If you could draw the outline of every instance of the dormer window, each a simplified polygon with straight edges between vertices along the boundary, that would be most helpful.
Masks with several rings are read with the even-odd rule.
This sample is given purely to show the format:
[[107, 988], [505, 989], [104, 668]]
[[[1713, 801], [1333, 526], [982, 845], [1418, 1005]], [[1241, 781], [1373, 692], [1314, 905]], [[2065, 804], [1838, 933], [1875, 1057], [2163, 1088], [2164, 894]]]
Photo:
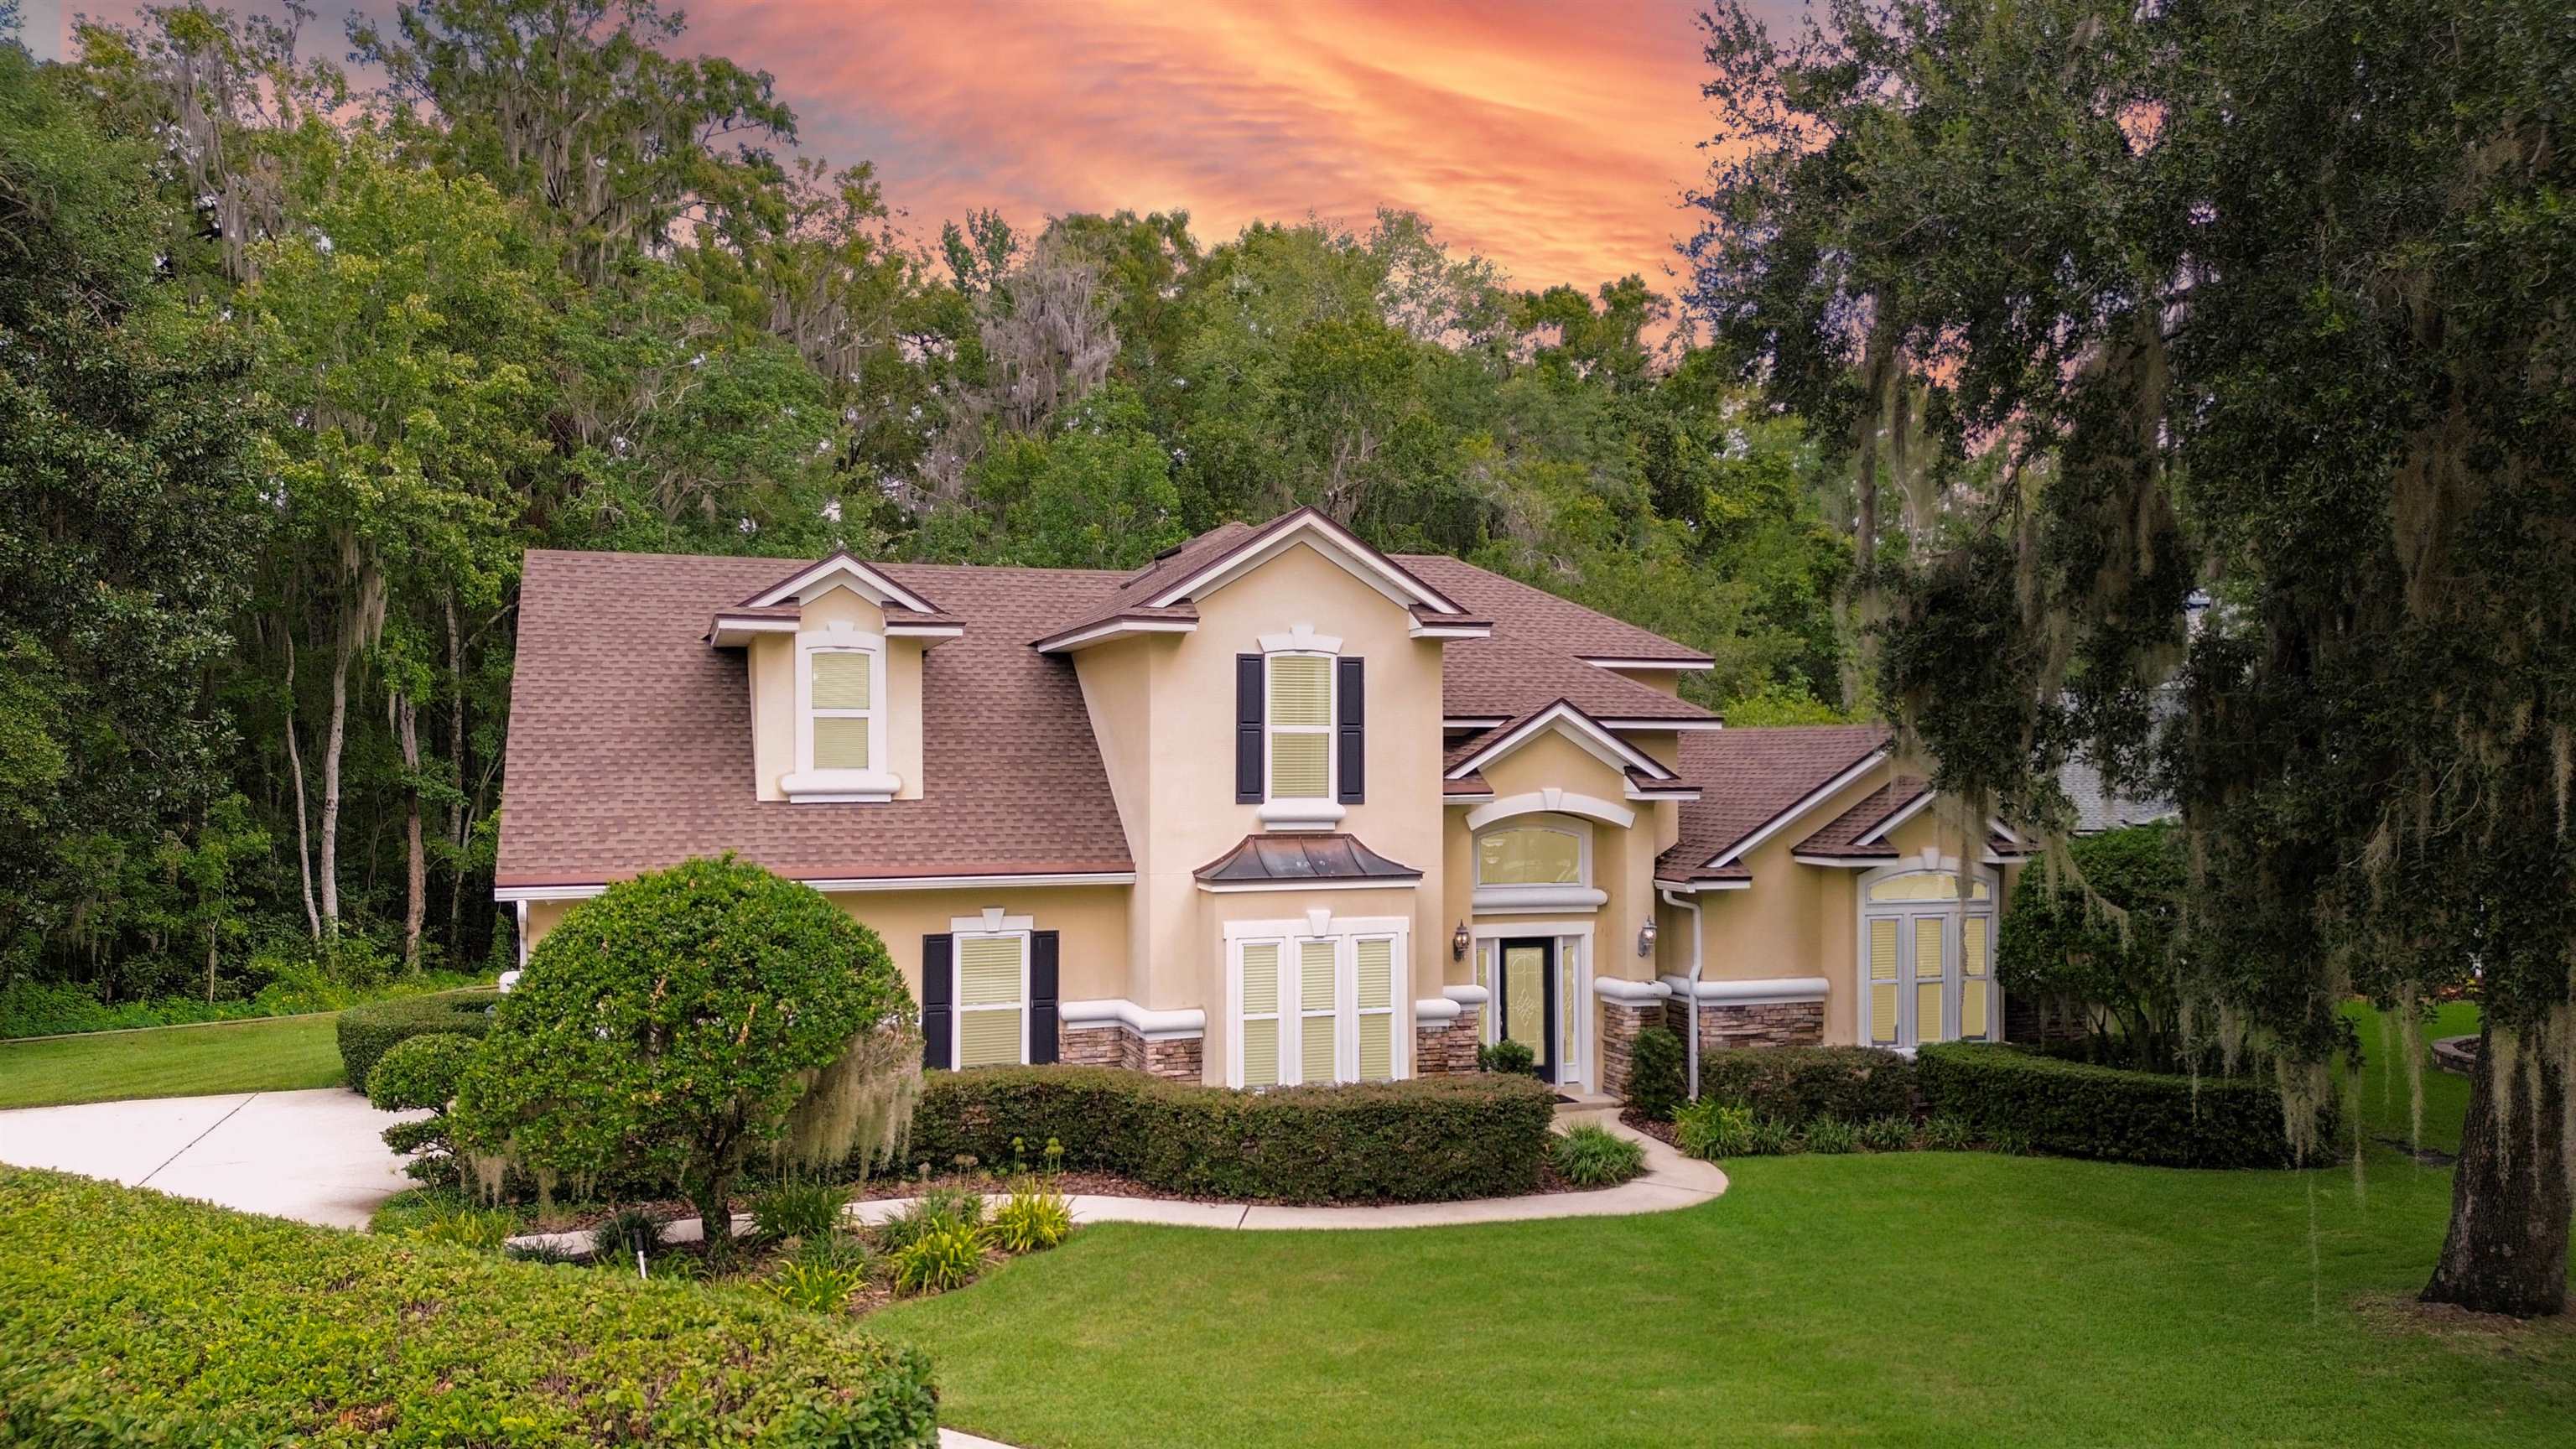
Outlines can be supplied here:
[[801, 802], [878, 802], [892, 799], [901, 782], [888, 769], [885, 644], [881, 636], [844, 625], [799, 634], [796, 682], [796, 769], [781, 782], [790, 800]]

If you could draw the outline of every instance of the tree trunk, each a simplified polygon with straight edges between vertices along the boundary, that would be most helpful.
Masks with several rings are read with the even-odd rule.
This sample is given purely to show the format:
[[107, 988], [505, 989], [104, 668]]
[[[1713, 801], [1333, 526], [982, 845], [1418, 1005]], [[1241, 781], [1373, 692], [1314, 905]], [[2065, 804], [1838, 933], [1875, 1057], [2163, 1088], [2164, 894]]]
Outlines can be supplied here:
[[309, 812], [299, 746], [295, 704], [295, 654], [292, 623], [282, 629], [286, 652], [285, 684], [286, 694], [285, 742], [289, 761], [296, 809], [298, 861], [302, 887], [302, 898], [312, 938], [318, 943], [323, 932], [316, 903], [312, 853], [309, 835]]
[[404, 968], [407, 974], [416, 974], [421, 966], [421, 945], [426, 909], [426, 858], [419, 782], [420, 756], [417, 727], [417, 706], [407, 695], [397, 692], [392, 697], [395, 727], [407, 775], [407, 863], [404, 944]]
[[356, 621], [344, 618], [337, 634], [331, 683], [331, 703], [323, 764], [323, 797], [320, 822], [321, 919], [324, 932], [335, 941], [339, 933], [340, 913], [337, 872], [337, 833], [341, 802], [341, 767], [346, 732], [347, 676], [356, 645]]
[[2453, 1209], [2446, 1241], [2423, 1300], [2520, 1317], [2555, 1315], [2566, 1309], [2571, 1203], [2567, 1132], [2569, 1081], [2568, 1041], [2572, 1008], [2562, 1006], [2530, 1030], [2484, 1023], [2454, 1185]]
[[461, 917], [468, 829], [464, 792], [467, 706], [462, 644], [452, 590], [445, 602], [451, 688], [449, 769], [453, 772], [455, 791], [449, 805], [447, 835], [456, 852], [450, 875], [447, 911], [448, 949], [453, 954], [461, 949], [462, 933]]

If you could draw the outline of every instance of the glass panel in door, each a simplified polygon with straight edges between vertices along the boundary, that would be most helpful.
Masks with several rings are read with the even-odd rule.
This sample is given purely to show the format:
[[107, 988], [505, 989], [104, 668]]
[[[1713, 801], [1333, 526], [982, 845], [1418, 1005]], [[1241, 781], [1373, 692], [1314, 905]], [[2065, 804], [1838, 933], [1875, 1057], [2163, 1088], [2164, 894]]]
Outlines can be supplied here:
[[1544, 1080], [1555, 1080], [1551, 1025], [1555, 1007], [1552, 999], [1553, 951], [1551, 942], [1506, 942], [1501, 949], [1501, 1037], [1522, 1043], [1531, 1050], [1538, 1075]]
[[1945, 936], [1946, 914], [1924, 914], [1907, 917], [1912, 935], [1912, 973], [1915, 985], [1913, 1021], [1905, 1043], [1909, 1045], [1945, 1040], [1943, 1017]]

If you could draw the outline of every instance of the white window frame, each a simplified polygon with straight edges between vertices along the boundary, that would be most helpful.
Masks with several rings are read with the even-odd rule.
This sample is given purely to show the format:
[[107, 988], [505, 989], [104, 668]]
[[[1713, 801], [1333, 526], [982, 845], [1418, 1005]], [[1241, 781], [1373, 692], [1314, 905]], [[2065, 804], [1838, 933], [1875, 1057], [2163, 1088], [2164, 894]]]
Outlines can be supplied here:
[[[782, 791], [794, 802], [882, 802], [892, 800], [902, 783], [888, 768], [887, 649], [883, 636], [841, 623], [827, 629], [802, 632], [797, 636], [794, 689], [795, 739], [794, 770], [782, 779]], [[869, 658], [869, 707], [865, 712], [833, 710], [830, 716], [843, 718], [864, 715], [868, 722], [870, 766], [864, 770], [818, 770], [814, 764], [813, 659], [823, 653], [857, 653]]]
[[[1473, 876], [1472, 905], [1479, 914], [1597, 909], [1607, 901], [1606, 893], [1594, 887], [1593, 828], [1589, 821], [1565, 814], [1528, 812], [1490, 820], [1473, 831], [1470, 843], [1470, 865]], [[1579, 872], [1576, 884], [1487, 884], [1482, 877], [1482, 841], [1489, 835], [1520, 829], [1545, 829], [1575, 836], [1578, 844]]]
[[[1348, 813], [1339, 801], [1339, 661], [1342, 641], [1338, 637], [1318, 635], [1310, 625], [1299, 624], [1287, 633], [1264, 635], [1258, 640], [1263, 658], [1262, 802], [1257, 816], [1266, 828], [1284, 830], [1324, 830], [1340, 823]], [[1272, 709], [1272, 663], [1280, 657], [1315, 657], [1325, 661], [1326, 696], [1325, 721], [1322, 726], [1279, 726]], [[1320, 797], [1281, 798], [1274, 794], [1273, 743], [1281, 731], [1320, 734], [1325, 742], [1325, 787]]]
[[[1920, 874], [1960, 874], [1960, 862], [1947, 856], [1931, 862], [1916, 856], [1860, 874], [1856, 888], [1857, 924], [1855, 948], [1855, 1041], [1862, 1046], [1874, 1045], [1870, 978], [1871, 923], [1879, 918], [1899, 921], [1898, 1026], [1892, 1037], [1893, 1049], [1909, 1055], [1923, 1043], [1964, 1039], [1954, 1031], [1964, 1009], [1964, 920], [1973, 915], [1985, 920], [1988, 1021], [1983, 1041], [2003, 1040], [2004, 998], [1995, 960], [1999, 939], [2001, 874], [1981, 866], [1969, 875], [1971, 893], [1956, 898], [1872, 902], [1871, 887], [1891, 879]], [[1942, 1020], [1928, 1037], [1917, 1019], [1913, 1041], [1906, 1041], [1904, 1027], [1910, 1013], [1919, 1014], [1914, 945], [1902, 922], [1928, 914], [1940, 916], [1943, 959], [1941, 981]], [[1975, 884], [1985, 886], [1988, 898], [1981, 902], [1971, 895]]]
[[[1280, 1086], [1347, 1084], [1359, 1081], [1358, 943], [1382, 938], [1390, 943], [1389, 1005], [1364, 1013], [1388, 1017], [1390, 1081], [1412, 1076], [1410, 920], [1402, 917], [1332, 918], [1319, 911], [1304, 920], [1234, 922], [1225, 925], [1225, 1030], [1228, 1053], [1226, 1085], [1244, 1089], [1243, 947], [1265, 943], [1279, 947], [1283, 1003], [1277, 1003]], [[1328, 1027], [1335, 1039], [1332, 1083], [1308, 1083], [1304, 1076], [1303, 1046], [1309, 1018], [1302, 1005], [1302, 947], [1311, 941], [1331, 941], [1334, 946], [1335, 1000]], [[1296, 991], [1295, 1006], [1286, 1005], [1285, 992]]]
[[[1028, 917], [1011, 917], [997, 924], [982, 917], [951, 919], [949, 1054], [950, 1070], [969, 1070], [962, 1063], [963, 1018], [971, 1011], [979, 1013], [1015, 1009], [1020, 1013], [1021, 1027], [1017, 1065], [1029, 1065], [1033, 1012], [1031, 998], [1031, 971], [1033, 956], [1033, 922]], [[1020, 973], [1018, 999], [1013, 1007], [990, 1005], [970, 1007], [963, 1002], [963, 944], [972, 939], [1015, 939], [1019, 948]]]

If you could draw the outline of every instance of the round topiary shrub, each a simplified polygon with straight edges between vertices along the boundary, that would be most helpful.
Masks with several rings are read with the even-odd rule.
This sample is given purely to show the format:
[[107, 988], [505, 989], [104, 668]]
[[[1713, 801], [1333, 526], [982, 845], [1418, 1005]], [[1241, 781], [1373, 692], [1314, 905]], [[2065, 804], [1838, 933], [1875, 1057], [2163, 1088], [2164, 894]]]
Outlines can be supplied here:
[[370, 1104], [381, 1110], [393, 1111], [417, 1109], [445, 1110], [478, 1043], [475, 1037], [457, 1033], [432, 1033], [401, 1040], [377, 1060], [365, 1084]]
[[524, 974], [496, 1011], [490, 1033], [460, 1083], [453, 1113], [456, 1139], [488, 1189], [512, 1166], [541, 1184], [655, 1179], [674, 1182], [698, 1209], [708, 1244], [720, 1250], [731, 1241], [730, 1191], [752, 1150], [780, 1148], [811, 1162], [873, 1157], [899, 1135], [919, 1082], [915, 1008], [880, 939], [816, 892], [727, 855], [637, 877], [575, 907], [531, 952]]

